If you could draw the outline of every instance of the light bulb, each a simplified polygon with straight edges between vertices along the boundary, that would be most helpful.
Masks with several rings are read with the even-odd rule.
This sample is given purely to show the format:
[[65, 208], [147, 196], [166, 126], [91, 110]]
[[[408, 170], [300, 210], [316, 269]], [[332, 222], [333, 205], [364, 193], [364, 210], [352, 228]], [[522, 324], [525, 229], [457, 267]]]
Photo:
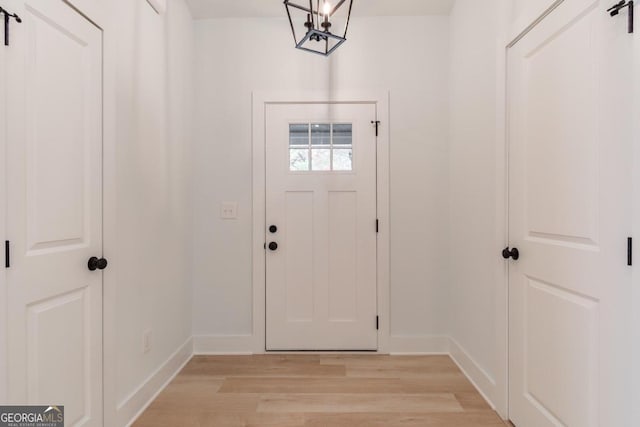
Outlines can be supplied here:
[[328, 15], [331, 11], [331, 4], [329, 2], [325, 1], [323, 7], [323, 11], [324, 15]]

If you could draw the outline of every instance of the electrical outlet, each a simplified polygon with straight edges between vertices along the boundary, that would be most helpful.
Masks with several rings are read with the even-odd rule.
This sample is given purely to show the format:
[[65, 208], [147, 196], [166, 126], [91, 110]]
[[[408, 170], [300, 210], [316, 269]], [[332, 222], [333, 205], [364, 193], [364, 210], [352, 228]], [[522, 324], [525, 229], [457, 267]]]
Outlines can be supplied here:
[[145, 354], [151, 351], [152, 339], [152, 331], [150, 330], [146, 330], [143, 334], [143, 354]]
[[222, 202], [221, 207], [221, 218], [224, 219], [237, 219], [237, 202]]

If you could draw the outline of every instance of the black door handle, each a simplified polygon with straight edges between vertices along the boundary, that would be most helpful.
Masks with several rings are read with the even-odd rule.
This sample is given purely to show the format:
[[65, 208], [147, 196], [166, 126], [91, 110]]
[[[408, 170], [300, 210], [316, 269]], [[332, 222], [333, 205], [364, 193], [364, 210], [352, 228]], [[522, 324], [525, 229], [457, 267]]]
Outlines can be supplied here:
[[107, 266], [108, 264], [107, 260], [103, 258], [91, 257], [88, 262], [88, 269], [91, 271], [95, 271], [96, 269], [100, 270], [104, 270]]
[[519, 259], [519, 251], [517, 248], [513, 248], [510, 250], [509, 246], [502, 251], [502, 255], [504, 259], [508, 259], [511, 258], [515, 261]]
[[276, 251], [278, 248], [278, 244], [275, 242], [271, 242], [268, 244], [268, 248], [272, 251]]

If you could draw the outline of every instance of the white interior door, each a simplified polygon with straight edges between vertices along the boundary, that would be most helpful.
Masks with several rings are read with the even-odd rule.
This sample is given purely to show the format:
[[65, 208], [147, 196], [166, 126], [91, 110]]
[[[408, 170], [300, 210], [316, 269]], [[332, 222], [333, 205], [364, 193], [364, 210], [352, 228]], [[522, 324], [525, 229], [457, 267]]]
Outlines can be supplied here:
[[376, 116], [375, 104], [276, 104], [267, 106], [266, 117], [266, 337], [267, 350], [377, 350], [376, 309], [376, 135], [371, 122]]
[[64, 405], [66, 426], [97, 426], [102, 424], [102, 274], [100, 270], [88, 271], [89, 257], [100, 257], [102, 251], [102, 32], [62, 0], [12, 0], [3, 5], [22, 18], [22, 23], [11, 25], [11, 43], [7, 50], [8, 62], [7, 85], [7, 188], [8, 198], [7, 229], [10, 242], [11, 266], [7, 269], [9, 340], [9, 401], [15, 404]]
[[626, 10], [613, 19], [606, 12], [611, 2], [587, 0], [567, 0], [508, 51], [510, 179], [510, 244], [520, 251], [520, 259], [509, 263], [509, 416], [517, 427], [565, 426], [570, 427], [630, 426], [630, 309], [631, 269], [627, 265], [627, 239], [631, 230], [632, 100], [628, 85], [633, 79], [631, 37], [627, 34]]

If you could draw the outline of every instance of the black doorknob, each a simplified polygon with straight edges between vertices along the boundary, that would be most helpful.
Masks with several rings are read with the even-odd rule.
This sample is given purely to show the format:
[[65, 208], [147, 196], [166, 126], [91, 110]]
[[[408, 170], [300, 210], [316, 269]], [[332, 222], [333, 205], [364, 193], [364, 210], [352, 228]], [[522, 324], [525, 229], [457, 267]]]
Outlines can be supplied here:
[[108, 264], [107, 260], [103, 258], [91, 257], [88, 262], [88, 269], [91, 271], [95, 271], [96, 269], [100, 270], [104, 270], [107, 266]]
[[273, 225], [272, 224], [269, 228], [270, 233], [276, 233], [278, 229], [277, 226]]
[[268, 248], [272, 251], [274, 251], [278, 249], [278, 244], [275, 242], [271, 242], [268, 244]]
[[511, 248], [507, 247], [502, 251], [502, 255], [504, 259], [508, 259], [511, 258], [515, 261], [519, 259], [519, 250], [516, 248], [509, 249]]

